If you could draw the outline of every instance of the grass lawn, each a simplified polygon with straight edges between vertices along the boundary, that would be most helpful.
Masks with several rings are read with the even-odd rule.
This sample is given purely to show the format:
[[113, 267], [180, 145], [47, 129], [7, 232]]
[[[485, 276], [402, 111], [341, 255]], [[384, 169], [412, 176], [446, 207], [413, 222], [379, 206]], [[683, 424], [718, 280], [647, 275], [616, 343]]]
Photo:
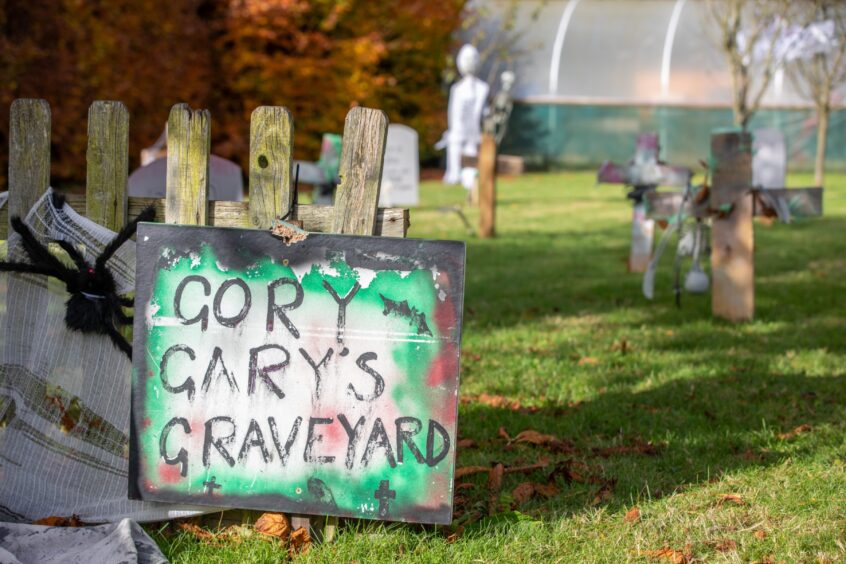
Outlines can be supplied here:
[[[828, 176], [824, 218], [788, 225], [756, 223], [756, 321], [736, 326], [711, 319], [709, 297], [684, 296], [681, 310], [673, 306], [670, 256], [656, 281], [656, 300], [650, 304], [640, 293], [641, 276], [626, 273], [631, 211], [620, 187], [594, 187], [593, 172], [522, 176], [499, 182], [498, 238], [482, 241], [468, 234], [457, 214], [440, 212], [440, 207], [462, 203], [463, 190], [425, 183], [421, 207], [412, 211], [410, 237], [466, 240], [468, 254], [462, 362], [459, 437], [474, 443], [458, 450], [458, 467], [502, 465], [506, 468], [546, 461], [544, 469], [504, 474], [500, 495], [490, 496], [487, 472], [459, 479], [456, 523], [451, 529], [362, 522], [344, 523], [335, 543], [313, 546], [300, 560], [333, 562], [552, 561], [572, 562], [665, 561], [834, 561], [846, 559], [846, 265], [846, 175]], [[152, 525], [149, 529], [173, 562], [279, 561], [288, 552], [276, 542], [248, 534], [211, 542], [184, 531], [169, 535]], [[542, 446], [506, 440], [528, 429], [556, 436], [559, 442]], [[525, 502], [517, 486], [525, 481], [548, 486]], [[811, 185], [810, 176], [791, 176], [790, 185]], [[469, 221], [475, 226], [478, 214], [465, 208]]]

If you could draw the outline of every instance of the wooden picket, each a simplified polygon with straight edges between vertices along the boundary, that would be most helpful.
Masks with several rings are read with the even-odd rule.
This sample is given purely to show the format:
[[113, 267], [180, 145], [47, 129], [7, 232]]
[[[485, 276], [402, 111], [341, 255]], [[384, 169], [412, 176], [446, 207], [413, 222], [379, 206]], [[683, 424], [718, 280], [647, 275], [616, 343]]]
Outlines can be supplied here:
[[[291, 219], [300, 220], [306, 231], [405, 237], [409, 223], [408, 209], [377, 208], [388, 123], [387, 115], [378, 110], [354, 107], [348, 114], [345, 123], [340, 173], [341, 183], [338, 187], [335, 206], [295, 205], [292, 176], [293, 122], [289, 110], [281, 107], [259, 107], [251, 115], [249, 182], [249, 202], [208, 202], [211, 125], [209, 111], [192, 110], [185, 104], [173, 105], [168, 122], [166, 198], [127, 198], [129, 113], [121, 102], [93, 102], [89, 112], [86, 195], [67, 195], [68, 202], [74, 209], [115, 231], [149, 204], [156, 205], [158, 219], [172, 223], [268, 229], [276, 217], [284, 217], [291, 211]], [[0, 239], [5, 239], [8, 232], [8, 217], [25, 214], [49, 186], [51, 113], [49, 105], [45, 100], [22, 99], [12, 103], [11, 116], [8, 205], [0, 214]], [[337, 519], [328, 517], [321, 534], [326, 541], [333, 536]], [[292, 526], [312, 527], [308, 516], [293, 516]]]

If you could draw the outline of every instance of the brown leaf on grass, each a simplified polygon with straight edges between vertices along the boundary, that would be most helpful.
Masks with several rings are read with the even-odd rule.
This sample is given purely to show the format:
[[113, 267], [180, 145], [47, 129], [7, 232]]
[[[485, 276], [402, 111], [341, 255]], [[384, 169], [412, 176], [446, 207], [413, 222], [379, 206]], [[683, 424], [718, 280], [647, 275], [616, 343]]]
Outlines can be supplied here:
[[470, 466], [466, 467], [456, 468], [454, 478], [457, 480], [473, 474], [481, 473], [490, 471], [490, 467], [480, 466]]
[[761, 540], [765, 539], [767, 535], [765, 531], [762, 529], [760, 529], [755, 531], [754, 535], [757, 539]]
[[788, 440], [793, 438], [801, 434], [809, 432], [814, 428], [809, 424], [803, 424], [788, 432], [779, 434], [778, 438], [782, 440]]
[[500, 426], [498, 430], [498, 435], [502, 438], [509, 442], [512, 440], [511, 438], [503, 426]]
[[483, 393], [476, 398], [477, 402], [481, 403], [488, 406], [498, 408], [507, 408], [513, 410], [520, 409], [520, 403], [516, 401], [512, 401], [500, 395], [491, 395]]
[[286, 515], [279, 513], [264, 513], [259, 517], [254, 526], [256, 531], [263, 534], [273, 536], [286, 541], [291, 534], [291, 527]]
[[496, 513], [499, 499], [499, 494], [502, 488], [502, 483], [504, 472], [504, 465], [498, 462], [490, 471], [487, 485], [489, 493], [488, 506], [488, 514], [492, 516]]
[[719, 498], [717, 504], [720, 506], [729, 503], [737, 505], [746, 505], [745, 501], [744, 501], [740, 495], [736, 494], [719, 494], [718, 497]]
[[614, 342], [611, 347], [611, 352], [619, 352], [624, 355], [631, 351], [631, 346], [628, 340], [624, 338], [622, 338]]
[[599, 364], [599, 360], [590, 356], [586, 356], [579, 359], [577, 363], [578, 366], [593, 366]]
[[630, 509], [624, 516], [624, 523], [634, 523], [639, 521], [641, 517], [640, 509], [636, 506]]
[[460, 439], [457, 444], [457, 448], [464, 449], [475, 448], [477, 445], [475, 441], [471, 439]]
[[85, 525], [81, 520], [78, 515], [72, 513], [71, 517], [49, 516], [32, 522], [31, 524], [55, 527], [81, 527]]
[[557, 463], [555, 467], [548, 477], [548, 482], [555, 482], [556, 478], [561, 477], [569, 484], [570, 482], [585, 483], [589, 480], [585, 479], [585, 474], [588, 470], [587, 466], [583, 463], [568, 459]]
[[522, 505], [531, 499], [535, 492], [535, 489], [533, 484], [529, 482], [524, 482], [516, 486], [512, 492], [512, 497], [517, 506]]
[[635, 439], [631, 445], [622, 445], [610, 447], [593, 447], [592, 452], [598, 456], [607, 457], [619, 455], [633, 455], [631, 454], [654, 456], [659, 454], [664, 445], [657, 445], [651, 442], [645, 442], [639, 439]]
[[714, 549], [720, 552], [725, 552], [734, 551], [737, 549], [737, 545], [736, 541], [729, 539], [722, 539], [715, 542]]
[[197, 538], [201, 540], [212, 540], [216, 538], [216, 535], [209, 531], [200, 527], [194, 523], [190, 522], [178, 522], [178, 528], [191, 534]]
[[455, 485], [455, 491], [461, 491], [467, 489], [472, 489], [476, 488], [476, 484], [468, 483], [461, 483]]
[[598, 505], [604, 502], [612, 497], [616, 480], [610, 480], [604, 482], [595, 495], [593, 499], [590, 504], [593, 506]]
[[544, 445], [558, 440], [554, 435], [544, 434], [534, 430], [526, 430], [519, 433], [513, 440], [516, 442], [527, 443], [537, 445]]
[[560, 493], [558, 487], [553, 484], [542, 484], [537, 483], [533, 484], [535, 493], [548, 498], [554, 497]]
[[449, 544], [453, 543], [459, 539], [462, 535], [464, 531], [464, 527], [462, 525], [458, 525], [454, 527], [445, 527], [446, 537], [446, 542]]
[[300, 528], [290, 534], [289, 545], [289, 552], [292, 557], [297, 554], [302, 554], [308, 551], [311, 545], [311, 538], [309, 532], [306, 528]]
[[523, 473], [545, 468], [550, 464], [550, 460], [544, 457], [539, 459], [537, 463], [532, 464], [528, 465], [524, 465], [514, 466], [506, 468], [504, 472], [507, 474], [514, 473]]
[[644, 550], [643, 554], [649, 558], [655, 560], [666, 560], [674, 564], [689, 564], [692, 560], [692, 556], [687, 545], [683, 551], [676, 550], [665, 546], [664, 548], [653, 550]]

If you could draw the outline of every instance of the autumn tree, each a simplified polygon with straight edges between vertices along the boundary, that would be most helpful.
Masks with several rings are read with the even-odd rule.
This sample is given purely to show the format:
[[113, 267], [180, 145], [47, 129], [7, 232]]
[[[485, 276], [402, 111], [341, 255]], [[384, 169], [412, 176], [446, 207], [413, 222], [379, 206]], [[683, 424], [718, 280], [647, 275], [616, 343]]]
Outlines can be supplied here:
[[818, 186], [823, 184], [828, 129], [831, 111], [832, 93], [846, 82], [846, 7], [838, 0], [810, 0], [796, 4], [794, 8], [798, 24], [807, 29], [817, 25], [819, 31], [830, 31], [824, 34], [826, 43], [818, 46], [807, 56], [799, 56], [790, 69], [790, 75], [799, 91], [814, 103], [817, 120], [817, 142], [815, 164], [815, 182]]

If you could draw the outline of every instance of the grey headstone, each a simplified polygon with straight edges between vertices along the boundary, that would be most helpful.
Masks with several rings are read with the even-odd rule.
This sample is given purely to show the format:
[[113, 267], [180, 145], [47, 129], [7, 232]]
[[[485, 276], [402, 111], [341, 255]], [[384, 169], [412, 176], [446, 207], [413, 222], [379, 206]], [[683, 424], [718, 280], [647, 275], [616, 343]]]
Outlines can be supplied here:
[[399, 124], [391, 124], [388, 128], [379, 203], [381, 207], [406, 206], [414, 206], [418, 204], [419, 198], [419, 160], [418, 135], [415, 130], [407, 126]]
[[783, 134], [778, 129], [767, 129], [754, 130], [753, 145], [753, 185], [765, 188], [785, 188], [786, 162], [786, 148]]

